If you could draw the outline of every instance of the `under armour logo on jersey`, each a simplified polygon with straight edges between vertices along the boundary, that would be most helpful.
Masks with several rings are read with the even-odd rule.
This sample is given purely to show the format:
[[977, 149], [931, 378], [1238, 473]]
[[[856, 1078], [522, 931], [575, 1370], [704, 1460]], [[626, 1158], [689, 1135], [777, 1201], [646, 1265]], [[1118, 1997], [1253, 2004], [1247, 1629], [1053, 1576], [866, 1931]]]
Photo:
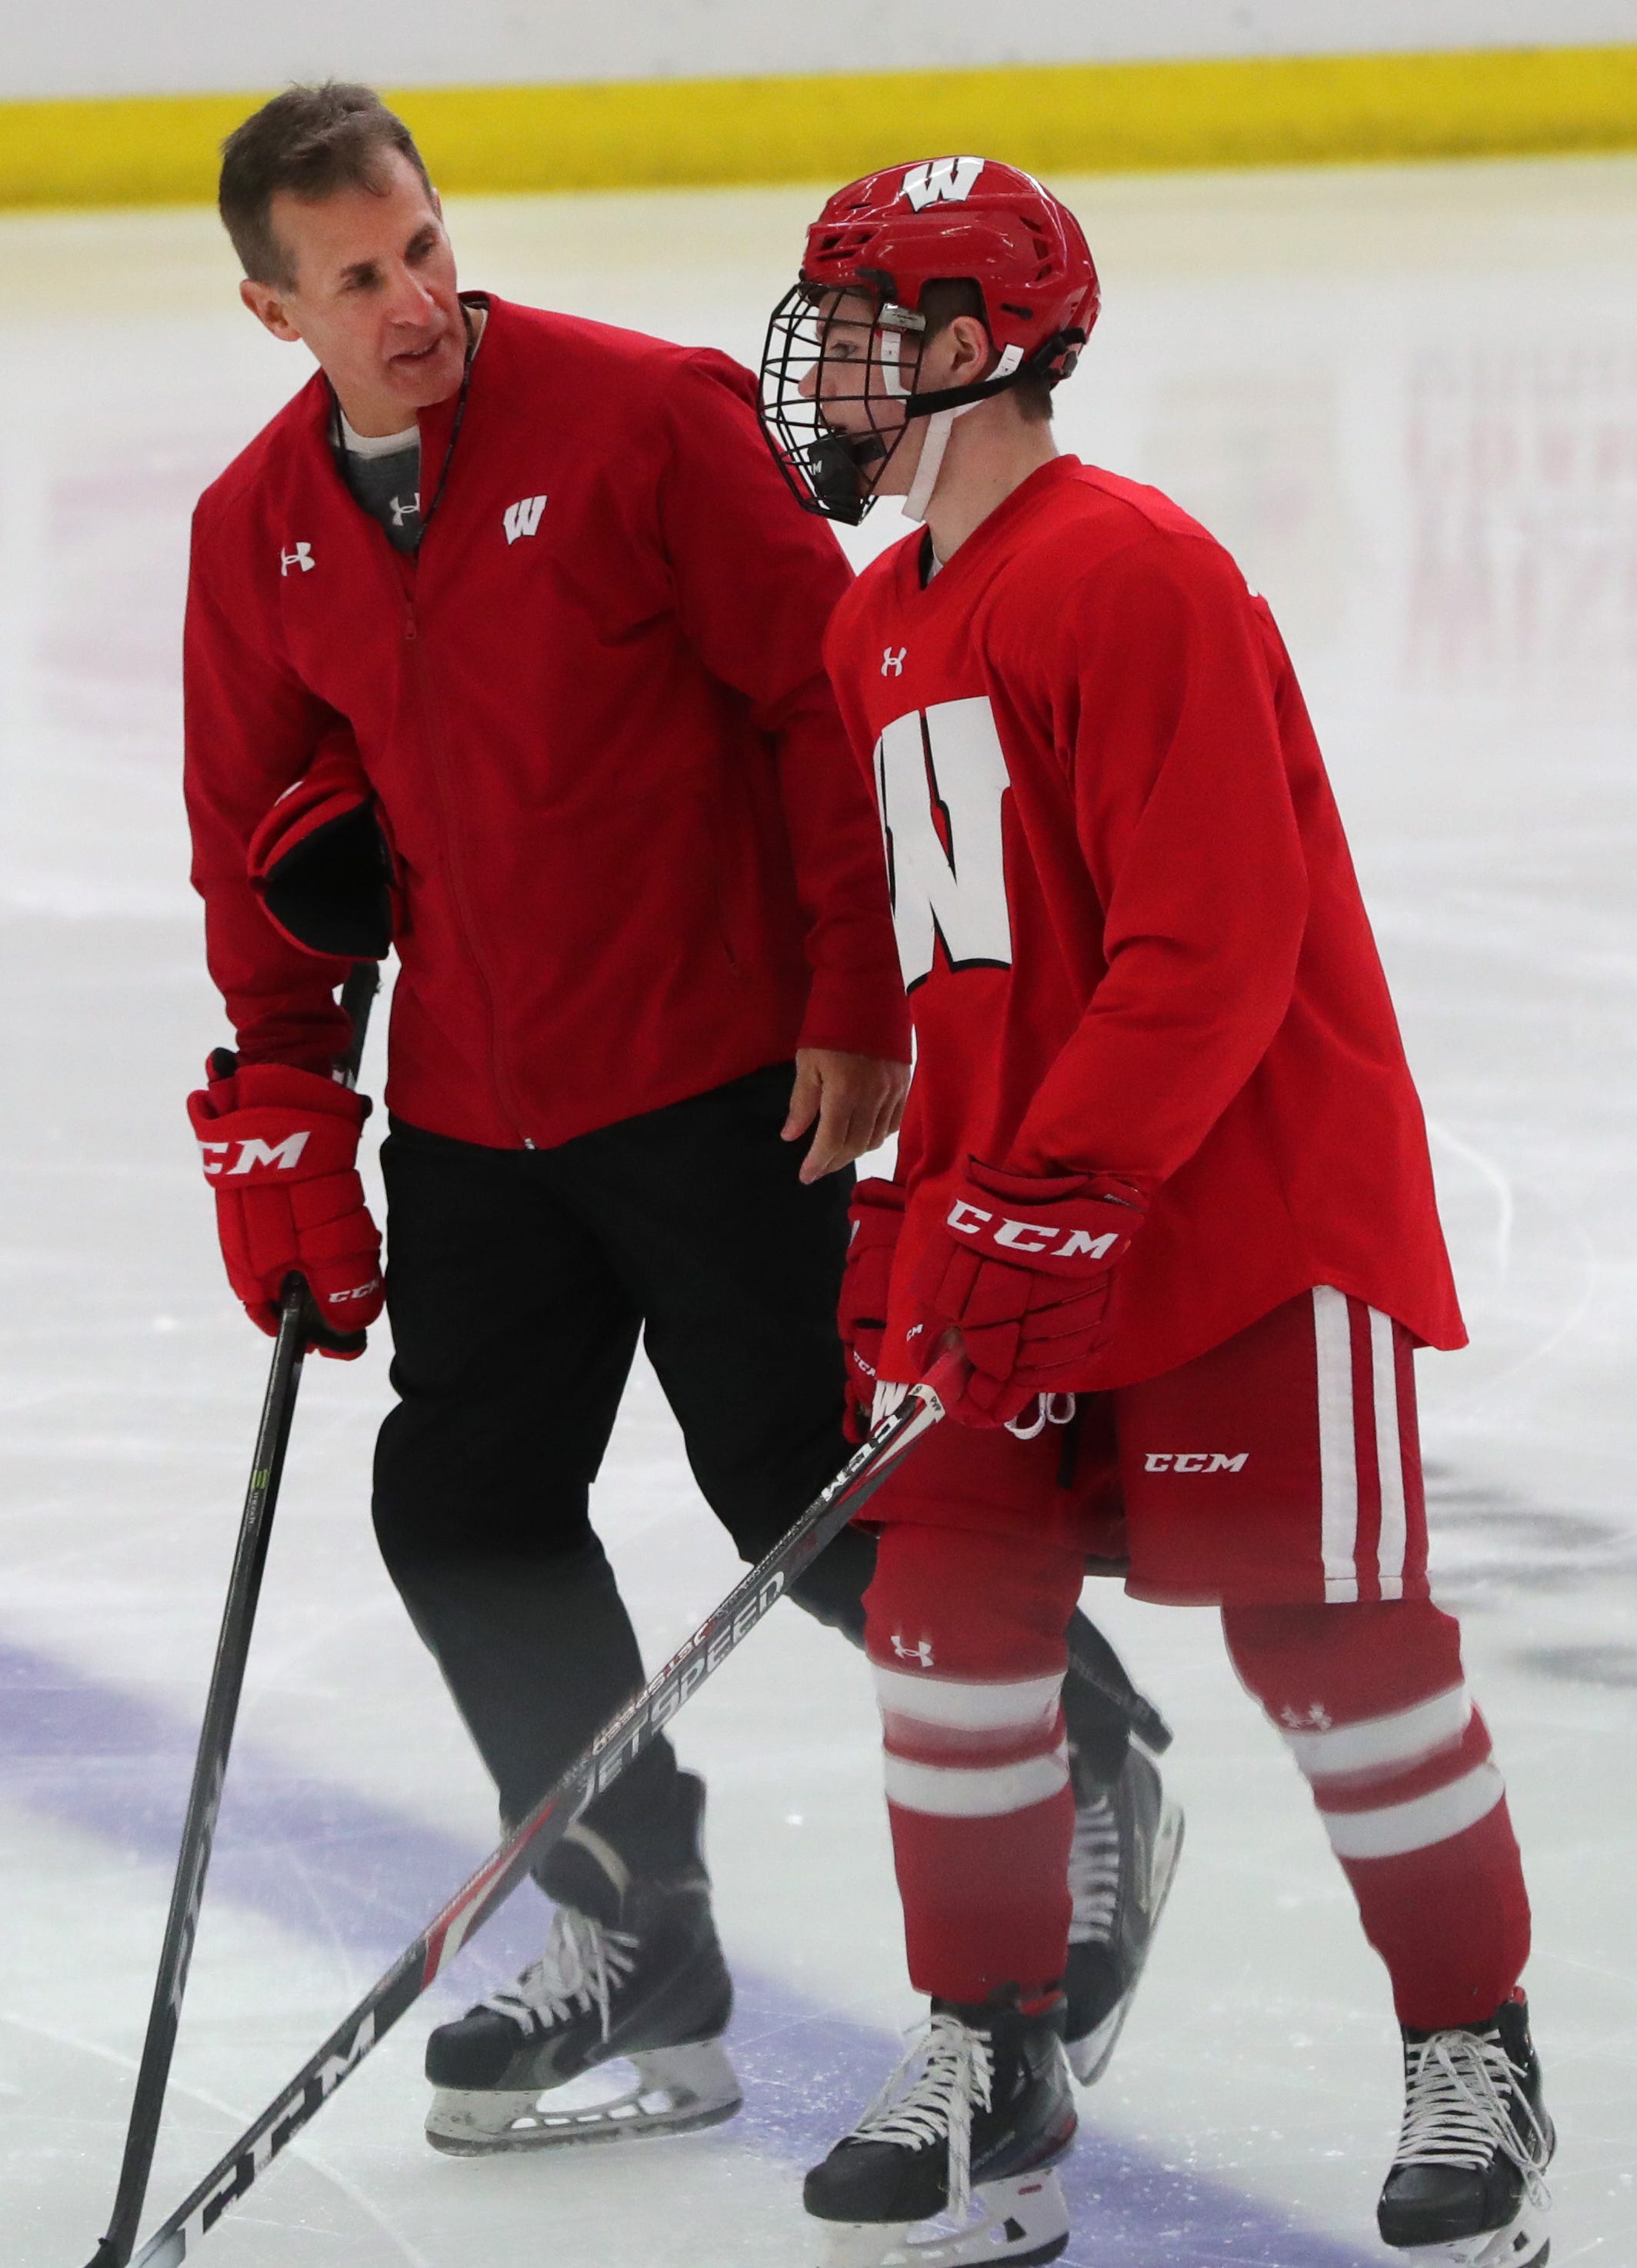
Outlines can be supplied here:
[[1316, 1702], [1303, 1711], [1290, 1705], [1284, 1707], [1279, 1713], [1281, 1723], [1293, 1731], [1331, 1729], [1334, 1720], [1322, 1704]]
[[506, 540], [509, 546], [523, 537], [533, 537], [537, 531], [548, 498], [544, 494], [515, 502], [506, 509], [503, 517]]
[[395, 527], [402, 527], [409, 519], [418, 514], [420, 508], [419, 494], [417, 490], [408, 501], [395, 497], [390, 500], [389, 504]]
[[984, 169], [984, 161], [979, 158], [958, 157], [923, 162], [906, 171], [902, 193], [918, 212], [937, 202], [962, 202], [970, 196]]
[[933, 1645], [929, 1639], [923, 1638], [911, 1646], [906, 1643], [901, 1634], [894, 1633], [891, 1641], [895, 1653], [900, 1659], [915, 1661], [920, 1668], [930, 1670], [934, 1665]]
[[895, 650], [889, 647], [884, 649], [881, 669], [883, 678], [889, 674], [902, 676], [907, 655], [907, 646]]
[[299, 568], [303, 573], [313, 571], [315, 565], [310, 541], [298, 541], [293, 549], [281, 553], [281, 578], [287, 577], [292, 567]]

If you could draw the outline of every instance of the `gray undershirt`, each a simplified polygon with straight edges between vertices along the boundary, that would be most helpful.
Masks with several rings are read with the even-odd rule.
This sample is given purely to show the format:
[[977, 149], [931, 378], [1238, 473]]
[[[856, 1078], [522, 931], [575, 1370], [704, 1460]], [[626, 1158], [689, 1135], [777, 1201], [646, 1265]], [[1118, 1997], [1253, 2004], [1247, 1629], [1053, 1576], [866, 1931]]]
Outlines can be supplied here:
[[417, 550], [423, 530], [419, 499], [420, 443], [418, 426], [393, 436], [368, 437], [357, 434], [342, 414], [340, 421], [343, 474], [356, 501], [378, 521], [396, 549], [409, 554]]

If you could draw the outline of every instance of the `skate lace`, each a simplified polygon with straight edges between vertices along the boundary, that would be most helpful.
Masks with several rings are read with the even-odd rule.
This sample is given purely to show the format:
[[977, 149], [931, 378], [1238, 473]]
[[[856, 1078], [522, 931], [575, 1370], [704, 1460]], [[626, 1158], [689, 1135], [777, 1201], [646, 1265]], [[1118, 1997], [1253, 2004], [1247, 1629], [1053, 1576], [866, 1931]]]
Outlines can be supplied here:
[[1108, 1795], [1100, 1791], [1077, 1808], [1068, 1867], [1068, 1883], [1073, 1907], [1069, 1939], [1070, 1943], [1106, 1943], [1113, 1937], [1120, 1876], [1120, 1843], [1115, 1808]]
[[543, 1955], [514, 1983], [486, 1998], [480, 2005], [520, 2024], [524, 2030], [545, 2029], [595, 2008], [604, 2041], [609, 2036], [612, 1992], [630, 1975], [640, 1944], [636, 1935], [608, 1927], [566, 1906], [557, 1911]]
[[[1449, 2030], [1406, 2049], [1406, 2103], [1397, 2161], [1481, 2170], [1498, 2150], [1522, 2174], [1530, 2199], [1538, 2208], [1547, 2202], [1547, 2189], [1541, 2174], [1551, 2155], [1547, 2136], [1524, 2090], [1523, 2076], [1498, 2036]], [[1522, 2108], [1527, 2130], [1520, 2134], [1513, 2105]]]
[[[990, 2105], [992, 2088], [992, 2055], [989, 2039], [947, 2014], [935, 2013], [909, 2037], [907, 2051], [848, 2139], [917, 2147], [948, 2139], [949, 2212], [962, 2219], [970, 2208], [970, 2128], [974, 2107]], [[918, 2064], [919, 2076], [906, 2086]]]

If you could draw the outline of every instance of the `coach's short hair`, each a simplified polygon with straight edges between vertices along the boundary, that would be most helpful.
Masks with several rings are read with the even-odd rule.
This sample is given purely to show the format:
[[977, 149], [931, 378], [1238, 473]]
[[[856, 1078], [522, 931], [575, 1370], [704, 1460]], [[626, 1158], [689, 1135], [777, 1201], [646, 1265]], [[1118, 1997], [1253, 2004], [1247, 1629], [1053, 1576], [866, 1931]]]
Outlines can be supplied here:
[[284, 191], [305, 202], [319, 202], [343, 188], [385, 194], [383, 158], [395, 150], [413, 166], [431, 195], [430, 177], [409, 130], [372, 89], [361, 85], [332, 80], [318, 85], [292, 85], [261, 107], [223, 143], [218, 205], [221, 217], [247, 278], [287, 290], [295, 281], [292, 258], [272, 228], [271, 206], [275, 195]]

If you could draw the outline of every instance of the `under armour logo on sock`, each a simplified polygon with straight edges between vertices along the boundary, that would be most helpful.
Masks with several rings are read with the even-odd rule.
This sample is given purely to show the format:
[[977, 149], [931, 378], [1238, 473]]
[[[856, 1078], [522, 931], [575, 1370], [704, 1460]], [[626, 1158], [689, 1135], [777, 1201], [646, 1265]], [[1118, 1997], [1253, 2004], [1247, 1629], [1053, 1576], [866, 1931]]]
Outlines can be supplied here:
[[905, 1642], [901, 1633], [894, 1633], [891, 1641], [896, 1655], [903, 1660], [915, 1661], [922, 1668], [930, 1669], [934, 1666], [933, 1645], [929, 1639], [923, 1638], [911, 1646]]

